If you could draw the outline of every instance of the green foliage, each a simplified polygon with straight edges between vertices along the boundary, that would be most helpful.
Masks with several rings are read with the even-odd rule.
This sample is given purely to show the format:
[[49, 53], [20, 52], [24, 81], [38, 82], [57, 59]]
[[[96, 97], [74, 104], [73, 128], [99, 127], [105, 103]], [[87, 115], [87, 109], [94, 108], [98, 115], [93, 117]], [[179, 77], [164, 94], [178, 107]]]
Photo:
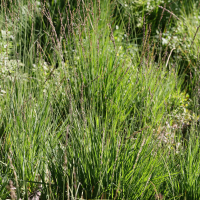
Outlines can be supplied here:
[[[6, 27], [1, 31], [0, 82], [0, 194], [1, 198], [12, 198], [9, 182], [11, 179], [15, 188], [14, 192], [18, 199], [27, 199], [37, 190], [41, 190], [41, 199], [134, 199], [175, 198], [198, 199], [200, 195], [198, 190], [199, 148], [197, 122], [199, 114], [195, 109], [196, 103], [192, 95], [183, 89], [184, 76], [180, 75], [181, 64], [178, 49], [183, 53], [190, 52], [184, 56], [197, 63], [198, 34], [193, 44], [195, 48], [188, 48], [188, 43], [182, 43], [183, 32], [187, 32], [194, 38], [194, 30], [184, 28], [179, 23], [176, 33], [175, 19], [167, 25], [166, 20], [170, 12], [159, 22], [155, 22], [157, 18], [161, 19], [162, 10], [157, 5], [165, 6], [163, 1], [47, 1], [44, 5], [38, 1], [18, 1], [14, 4], [1, 7], [1, 28]], [[182, 123], [192, 126], [188, 137], [183, 136]], [[144, 15], [147, 23], [151, 23], [152, 31], [150, 35], [146, 26], [144, 32], [139, 32], [144, 28], [143, 23]], [[193, 75], [198, 82], [198, 67], [193, 67], [197, 72]], [[164, 60], [163, 52], [169, 52]], [[161, 38], [160, 31], [164, 31]], [[146, 17], [151, 10], [151, 15]], [[67, 24], [63, 29], [62, 24]], [[13, 18], [16, 14], [19, 18]], [[183, 12], [182, 14], [190, 20]]]

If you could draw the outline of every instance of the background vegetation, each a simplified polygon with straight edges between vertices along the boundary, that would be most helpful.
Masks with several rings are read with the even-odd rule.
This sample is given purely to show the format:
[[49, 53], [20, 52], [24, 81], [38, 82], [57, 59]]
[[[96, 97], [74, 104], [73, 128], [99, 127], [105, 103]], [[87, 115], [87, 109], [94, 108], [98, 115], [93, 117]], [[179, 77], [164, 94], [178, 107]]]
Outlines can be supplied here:
[[199, 146], [199, 86], [199, 55], [200, 37], [199, 29], [200, 15], [199, 10], [200, 2], [196, 0], [187, 1], [155, 0], [138, 1], [132, 0], [123, 1], [119, 0], [80, 0], [64, 1], [0, 0], [0, 28], [0, 139], [0, 199], [187, 199], [200, 199], [199, 182], [200, 157]]

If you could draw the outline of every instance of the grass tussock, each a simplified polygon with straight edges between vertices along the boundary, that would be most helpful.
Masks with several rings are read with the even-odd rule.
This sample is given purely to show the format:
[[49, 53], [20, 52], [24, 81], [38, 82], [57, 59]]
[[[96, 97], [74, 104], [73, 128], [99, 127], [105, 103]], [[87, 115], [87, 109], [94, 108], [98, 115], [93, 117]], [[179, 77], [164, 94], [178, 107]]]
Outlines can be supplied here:
[[198, 1], [179, 1], [175, 3], [170, 1], [113, 1], [33, 1], [19, 0], [7, 1], [1, 0], [0, 5], [0, 25], [1, 29], [0, 38], [0, 149], [0, 199], [171, 199], [196, 199], [200, 198], [199, 185], [199, 97], [199, 6]]

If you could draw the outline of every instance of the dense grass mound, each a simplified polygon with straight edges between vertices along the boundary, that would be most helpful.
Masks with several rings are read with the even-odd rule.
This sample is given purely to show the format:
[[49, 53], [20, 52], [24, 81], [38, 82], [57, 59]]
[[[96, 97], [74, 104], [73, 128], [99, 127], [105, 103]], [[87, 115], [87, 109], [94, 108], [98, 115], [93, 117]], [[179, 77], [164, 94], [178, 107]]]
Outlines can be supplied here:
[[0, 38], [1, 45], [0, 66], [0, 199], [158, 199], [196, 199], [200, 198], [199, 183], [199, 109], [199, 49], [199, 5], [197, 1], [178, 1], [174, 3], [167, 1], [154, 0], [144, 1], [123, 1], [119, 0], [111, 1], [36, 1], [13, 1], [1, 1], [0, 5], [1, 9], [0, 22], [1, 29]]

